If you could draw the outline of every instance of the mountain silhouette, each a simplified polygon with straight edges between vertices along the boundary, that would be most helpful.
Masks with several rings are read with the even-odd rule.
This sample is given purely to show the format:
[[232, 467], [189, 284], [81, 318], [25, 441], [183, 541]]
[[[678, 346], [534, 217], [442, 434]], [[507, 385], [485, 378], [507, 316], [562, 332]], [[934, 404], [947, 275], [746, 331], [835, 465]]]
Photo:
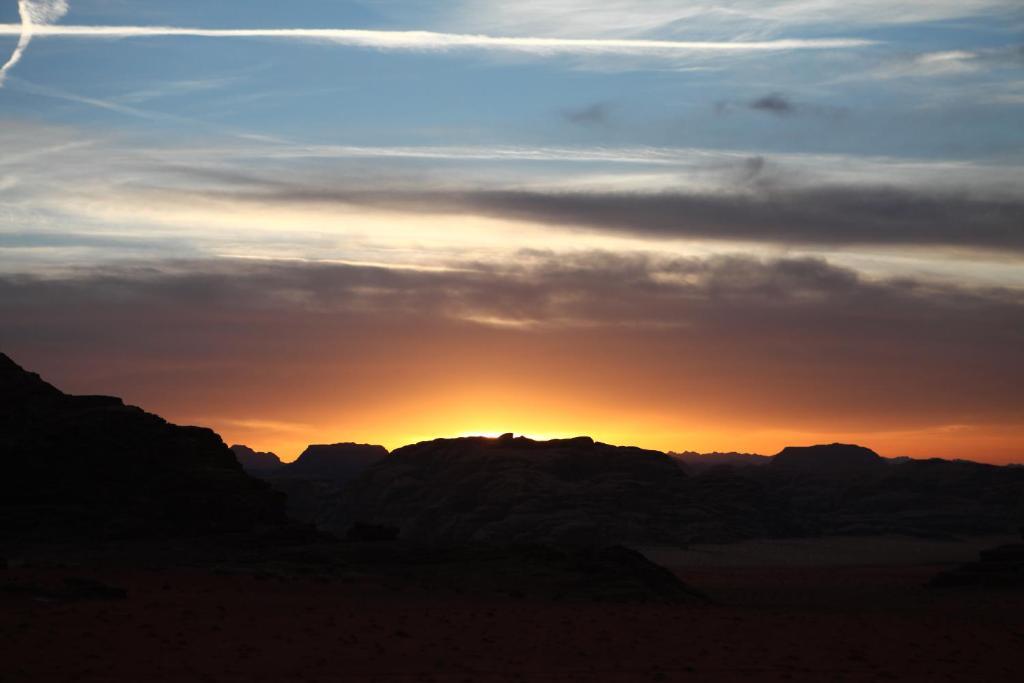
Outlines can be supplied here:
[[343, 488], [320, 497], [304, 518], [342, 535], [358, 523], [398, 529], [402, 538], [426, 542], [531, 542], [564, 544], [676, 544], [692, 542], [729, 542], [743, 539], [848, 535], [950, 536], [1004, 533], [1024, 520], [1024, 469], [957, 461], [886, 460], [866, 447], [838, 444], [787, 448], [772, 458], [739, 461], [766, 463], [758, 466], [724, 464], [700, 468], [679, 467], [678, 460], [660, 452], [601, 444], [586, 437], [539, 442], [509, 435], [499, 438], [440, 439], [398, 449]]
[[[587, 437], [537, 442], [523, 437], [440, 439], [400, 448], [389, 455], [384, 447], [350, 443], [310, 446], [296, 462], [275, 467], [276, 458], [238, 445], [233, 453], [211, 429], [177, 426], [109, 396], [68, 396], [0, 354], [0, 538], [103, 537], [151, 537], [243, 531], [292, 519], [315, 523], [345, 539], [352, 529], [397, 529], [401, 539], [428, 543], [675, 544], [796, 536], [900, 534], [934, 536], [994, 534], [1017, 528], [1024, 519], [1024, 468], [994, 466], [964, 461], [885, 459], [863, 446], [837, 444], [787, 448], [766, 461], [756, 456], [721, 454], [707, 459], [724, 463], [696, 468], [660, 452], [598, 443]], [[240, 461], [263, 481], [247, 476]]]
[[775, 469], [819, 475], [842, 476], [873, 471], [886, 465], [886, 461], [874, 451], [862, 446], [835, 443], [828, 445], [819, 445], [804, 447], [787, 447], [771, 459], [770, 465]]
[[529, 543], [607, 544], [621, 542], [678, 542], [677, 533], [689, 515], [680, 483], [687, 477], [665, 453], [598, 443], [587, 437], [542, 441], [507, 435], [498, 439], [478, 437], [436, 440], [399, 448], [340, 493], [324, 521], [328, 528], [342, 533], [357, 521], [399, 528], [403, 538], [433, 542], [459, 542], [472, 541]]
[[281, 463], [274, 454], [256, 452], [245, 446], [232, 446], [240, 462], [252, 476], [262, 479], [287, 497], [287, 513], [293, 519], [308, 523], [318, 520], [328, 502], [346, 485], [368, 468], [384, 460], [389, 454], [383, 446], [348, 443], [337, 444], [308, 446], [296, 461], [289, 463]]
[[261, 524], [284, 522], [284, 500], [264, 483], [248, 477], [219, 436], [209, 429], [177, 426], [110, 396], [68, 396], [0, 353], [0, 455], [3, 471], [0, 481], [0, 535], [6, 538], [127, 537], [190, 535], [247, 530]]
[[720, 452], [702, 453], [690, 451], [680, 453], [672, 452], [666, 453], [688, 472], [699, 472], [714, 467], [724, 466], [735, 467], [757, 466], [771, 463], [772, 457], [754, 454], [733, 452]]
[[716, 509], [716, 536], [723, 538], [770, 536], [878, 535], [883, 534], [950, 537], [960, 535], [1003, 534], [1016, 528], [1024, 518], [1024, 470], [963, 461], [885, 459], [865, 447], [835, 444], [831, 445], [786, 448], [765, 467], [715, 468], [691, 478], [691, 496], [699, 503]]
[[247, 473], [255, 476], [272, 473], [280, 469], [284, 465], [276, 454], [271, 452], [258, 452], [244, 445], [234, 444], [230, 448], [235, 455], [239, 463]]
[[310, 478], [330, 480], [336, 484], [343, 485], [363, 472], [367, 468], [384, 460], [388, 455], [388, 451], [383, 446], [351, 443], [339, 443], [328, 445], [309, 445], [296, 461], [286, 465], [275, 473], [277, 478]]

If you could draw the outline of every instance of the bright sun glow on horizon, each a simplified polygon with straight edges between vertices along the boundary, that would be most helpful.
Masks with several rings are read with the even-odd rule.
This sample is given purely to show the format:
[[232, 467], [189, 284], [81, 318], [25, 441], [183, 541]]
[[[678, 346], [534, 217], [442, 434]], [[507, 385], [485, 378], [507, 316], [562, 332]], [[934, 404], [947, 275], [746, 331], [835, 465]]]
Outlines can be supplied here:
[[[558, 435], [531, 433], [525, 434], [505, 431], [489, 430], [470, 430], [456, 434], [454, 438], [467, 438], [480, 437], [492, 439], [496, 439], [506, 434], [512, 433], [515, 438], [522, 437], [537, 441], [546, 441], [567, 438], [572, 438]], [[449, 438], [447, 437], [437, 437], [440, 438]]]
[[511, 429], [442, 429], [387, 436], [357, 430], [351, 431], [311, 427], [308, 432], [283, 434], [261, 429], [253, 430], [232, 426], [210, 425], [230, 443], [242, 443], [255, 449], [274, 451], [285, 461], [294, 461], [309, 444], [350, 442], [379, 444], [391, 451], [408, 445], [440, 439], [479, 437], [495, 439], [507, 433], [537, 441], [545, 441], [586, 436], [596, 441], [618, 446], [631, 446], [665, 452], [739, 452], [774, 455], [786, 447], [833, 443], [853, 443], [871, 448], [884, 457], [908, 456], [918, 458], [942, 457], [980, 460], [978, 453], [998, 455], [986, 460], [994, 462], [1022, 462], [1021, 454], [999, 449], [1013, 434], [979, 429], [961, 429], [962, 442], [952, 451], [948, 439], [950, 428], [945, 426], [915, 430], [886, 432], [860, 431], [752, 430], [722, 428], [717, 430], [672, 432], [653, 429], [646, 431], [637, 424], [619, 431], [612, 431], [607, 424], [603, 430], [593, 423], [589, 428], [570, 430], [529, 430], [522, 432]]

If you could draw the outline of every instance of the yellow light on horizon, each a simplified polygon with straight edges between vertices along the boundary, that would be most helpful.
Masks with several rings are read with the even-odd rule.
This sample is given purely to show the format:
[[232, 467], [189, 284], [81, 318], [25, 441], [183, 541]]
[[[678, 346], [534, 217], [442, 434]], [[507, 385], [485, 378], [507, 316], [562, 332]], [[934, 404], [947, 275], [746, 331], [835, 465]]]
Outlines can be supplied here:
[[479, 437], [496, 439], [506, 434], [512, 433], [516, 437], [524, 437], [536, 441], [546, 441], [570, 437], [567, 437], [549, 434], [535, 433], [523, 433], [511, 432], [507, 430], [503, 431], [481, 430], [470, 430], [456, 434], [454, 437], [434, 437], [437, 438], [466, 438]]

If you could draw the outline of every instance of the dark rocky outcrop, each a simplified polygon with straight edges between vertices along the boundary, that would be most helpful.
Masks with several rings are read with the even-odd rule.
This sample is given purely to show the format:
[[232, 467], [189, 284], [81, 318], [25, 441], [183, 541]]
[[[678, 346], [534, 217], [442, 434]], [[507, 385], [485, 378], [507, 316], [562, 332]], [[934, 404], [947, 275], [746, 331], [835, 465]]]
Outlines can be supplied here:
[[239, 463], [247, 473], [256, 476], [271, 474], [279, 470], [284, 465], [276, 454], [271, 452], [258, 452], [244, 445], [235, 444], [230, 447]]
[[[1000, 546], [980, 552], [978, 560], [939, 574], [930, 581], [931, 587], [946, 588], [974, 586], [996, 588], [1024, 588], [1024, 542]], [[1021, 536], [1024, 541], [1024, 528], [1021, 528]]]
[[835, 443], [830, 445], [822, 445], [803, 447], [787, 447], [771, 459], [771, 467], [777, 470], [783, 470], [789, 473], [801, 473], [818, 476], [835, 477], [842, 477], [874, 472], [886, 464], [884, 459], [872, 450], [861, 446]]
[[871, 451], [857, 447], [814, 447], [807, 449], [790, 449], [790, 463], [760, 468], [749, 468], [735, 475], [756, 481], [776, 501], [783, 501], [791, 526], [804, 536], [833, 534], [852, 535], [900, 534], [926, 536], [977, 535], [1007, 533], [1024, 517], [1024, 474], [1016, 468], [1002, 467], [962, 461], [932, 460], [889, 461], [878, 457]]
[[356, 477], [369, 467], [378, 463], [388, 456], [388, 451], [383, 446], [351, 443], [340, 443], [329, 445], [310, 445], [295, 462], [286, 465], [276, 473], [277, 478], [296, 478], [329, 480], [338, 485], [343, 485]]
[[724, 452], [701, 453], [690, 451], [679, 453], [671, 452], [667, 454], [688, 472], [693, 473], [699, 473], [715, 467], [725, 466], [734, 467], [758, 466], [768, 464], [772, 461], [772, 457], [754, 454], [733, 452]]
[[483, 438], [441, 439], [398, 449], [346, 489], [323, 520], [328, 529], [342, 533], [358, 522], [398, 527], [403, 538], [431, 542], [487, 542], [589, 544], [681, 542], [688, 523], [708, 515], [686, 504], [682, 483], [686, 476], [664, 453], [602, 444], [585, 437], [540, 442], [508, 435], [498, 439]]
[[247, 476], [223, 441], [210, 429], [176, 426], [112, 397], [66, 395], [0, 353], [0, 538], [39, 541], [54, 538], [173, 536], [247, 530], [261, 524], [284, 521], [284, 500], [265, 484]]
[[253, 472], [254, 476], [258, 476], [269, 482], [274, 489], [286, 494], [289, 517], [309, 524], [320, 519], [331, 498], [337, 495], [340, 490], [370, 467], [384, 460], [389, 452], [382, 446], [348, 443], [329, 445], [311, 445], [294, 461], [272, 471]]

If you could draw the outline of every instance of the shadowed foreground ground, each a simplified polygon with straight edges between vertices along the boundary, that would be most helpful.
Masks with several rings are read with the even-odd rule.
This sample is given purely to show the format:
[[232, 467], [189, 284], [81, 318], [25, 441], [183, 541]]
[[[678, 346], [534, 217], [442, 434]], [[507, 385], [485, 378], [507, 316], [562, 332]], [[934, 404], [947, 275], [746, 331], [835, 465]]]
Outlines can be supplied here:
[[[11, 568], [2, 573], [6, 585], [52, 586], [53, 594], [0, 592], [0, 640], [4, 649], [0, 681], [390, 681], [656, 681], [660, 680], [771, 681], [1009, 681], [1015, 678], [1024, 644], [1024, 593], [921, 588], [940, 567], [942, 545], [866, 544], [859, 558], [874, 562], [857, 566], [857, 541], [823, 541], [826, 557], [840, 557], [839, 562], [794, 561], [792, 552], [778, 553], [778, 546], [740, 546], [683, 552], [654, 550], [651, 554], [716, 599], [716, 604], [561, 602], [446, 589], [440, 593], [362, 576], [326, 578], [296, 574], [200, 569], [127, 570], [101, 566], [54, 569]], [[76, 599], [62, 587], [64, 578], [83, 575], [126, 590], [127, 598]], [[950, 559], [967, 559], [992, 539], [947, 547]], [[804, 559], [817, 556], [812, 547], [801, 541]]]

